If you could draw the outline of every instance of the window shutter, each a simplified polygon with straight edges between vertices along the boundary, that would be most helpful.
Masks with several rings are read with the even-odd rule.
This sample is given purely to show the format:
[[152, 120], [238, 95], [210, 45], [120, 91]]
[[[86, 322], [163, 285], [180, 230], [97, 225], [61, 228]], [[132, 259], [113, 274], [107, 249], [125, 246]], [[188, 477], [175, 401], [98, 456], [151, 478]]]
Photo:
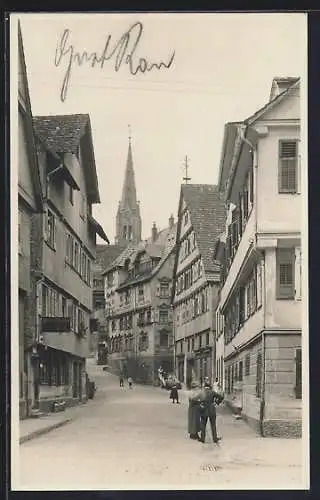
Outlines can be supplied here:
[[301, 157], [300, 144], [300, 140], [298, 140], [297, 143], [297, 159], [296, 174], [297, 178], [296, 187], [296, 193], [301, 194], [302, 173], [301, 168]]
[[298, 247], [295, 250], [295, 297], [297, 300], [301, 300], [302, 292], [302, 268], [301, 253], [301, 249], [302, 248]]
[[298, 142], [295, 140], [279, 140], [279, 167], [278, 171], [279, 175], [279, 193], [297, 193], [297, 177], [298, 158], [297, 153], [298, 147]]
[[294, 291], [295, 283], [295, 254], [293, 248], [277, 248], [277, 299], [293, 299], [295, 294], [295, 289]]

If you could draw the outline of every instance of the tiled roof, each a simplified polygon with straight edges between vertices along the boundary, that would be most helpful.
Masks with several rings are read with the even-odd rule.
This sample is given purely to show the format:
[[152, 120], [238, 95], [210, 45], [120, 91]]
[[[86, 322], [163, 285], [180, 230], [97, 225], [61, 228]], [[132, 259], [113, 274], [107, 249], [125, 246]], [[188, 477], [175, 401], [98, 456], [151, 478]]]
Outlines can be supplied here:
[[49, 148], [51, 150], [57, 153], [75, 153], [79, 145], [81, 137], [83, 136], [86, 126], [89, 120], [89, 114], [71, 114], [69, 115], [63, 115], [41, 116], [34, 117], [34, 125], [35, 131], [38, 136]]
[[217, 186], [204, 184], [185, 184], [181, 187], [183, 197], [189, 210], [191, 223], [195, 232], [197, 244], [201, 255], [205, 270], [207, 272], [215, 270], [217, 266], [214, 260], [214, 251], [216, 242], [220, 234], [225, 228], [226, 214], [225, 203], [222, 196], [219, 192]]
[[112, 262], [117, 258], [124, 249], [124, 247], [119, 245], [110, 245], [98, 244], [96, 248], [96, 265], [100, 267], [102, 271], [109, 267]]

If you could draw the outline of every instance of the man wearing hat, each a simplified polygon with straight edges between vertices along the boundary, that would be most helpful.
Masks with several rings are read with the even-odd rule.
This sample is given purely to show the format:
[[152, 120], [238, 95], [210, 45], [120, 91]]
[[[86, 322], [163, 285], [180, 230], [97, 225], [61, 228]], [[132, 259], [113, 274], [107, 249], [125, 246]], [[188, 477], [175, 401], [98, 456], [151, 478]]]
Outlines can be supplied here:
[[222, 438], [217, 436], [216, 423], [216, 405], [220, 404], [221, 400], [220, 395], [213, 390], [211, 385], [209, 379], [206, 378], [199, 408], [200, 414], [200, 441], [204, 443], [206, 435], [206, 426], [209, 419], [211, 428], [213, 441], [214, 443], [218, 443]]

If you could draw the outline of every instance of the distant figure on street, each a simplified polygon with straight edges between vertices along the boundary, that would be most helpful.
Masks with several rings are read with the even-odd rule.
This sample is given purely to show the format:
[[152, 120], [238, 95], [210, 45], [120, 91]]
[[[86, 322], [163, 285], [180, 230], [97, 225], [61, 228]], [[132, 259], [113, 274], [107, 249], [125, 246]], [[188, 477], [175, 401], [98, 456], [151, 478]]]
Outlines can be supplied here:
[[129, 377], [128, 380], [129, 389], [133, 389], [132, 388], [133, 381], [131, 377]]
[[175, 384], [174, 384], [171, 389], [171, 390], [169, 398], [172, 399], [172, 403], [175, 403], [180, 404], [179, 400], [178, 389], [177, 385]]
[[200, 441], [204, 443], [206, 435], [206, 425], [209, 418], [212, 434], [213, 442], [218, 443], [222, 437], [217, 437], [216, 423], [216, 405], [220, 404], [221, 400], [221, 396], [213, 390], [210, 384], [205, 383], [204, 388], [201, 395], [201, 401], [199, 405], [200, 419]]
[[122, 373], [119, 377], [119, 383], [120, 387], [124, 387], [124, 379]]
[[213, 390], [217, 392], [220, 390], [219, 382], [218, 378], [216, 378], [214, 383], [213, 386]]

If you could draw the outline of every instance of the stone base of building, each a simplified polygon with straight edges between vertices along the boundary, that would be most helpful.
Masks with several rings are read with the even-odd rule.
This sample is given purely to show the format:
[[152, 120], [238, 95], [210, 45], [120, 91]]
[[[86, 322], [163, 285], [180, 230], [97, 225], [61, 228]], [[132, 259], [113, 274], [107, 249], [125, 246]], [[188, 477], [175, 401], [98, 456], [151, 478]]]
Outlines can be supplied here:
[[264, 420], [262, 427], [263, 437], [270, 437], [293, 438], [302, 438], [302, 420], [296, 420], [294, 421], [290, 420]]
[[29, 400], [28, 404], [26, 400], [20, 400], [19, 403], [19, 419], [22, 420], [27, 418], [28, 416], [28, 406], [30, 409], [31, 404], [31, 400]]

